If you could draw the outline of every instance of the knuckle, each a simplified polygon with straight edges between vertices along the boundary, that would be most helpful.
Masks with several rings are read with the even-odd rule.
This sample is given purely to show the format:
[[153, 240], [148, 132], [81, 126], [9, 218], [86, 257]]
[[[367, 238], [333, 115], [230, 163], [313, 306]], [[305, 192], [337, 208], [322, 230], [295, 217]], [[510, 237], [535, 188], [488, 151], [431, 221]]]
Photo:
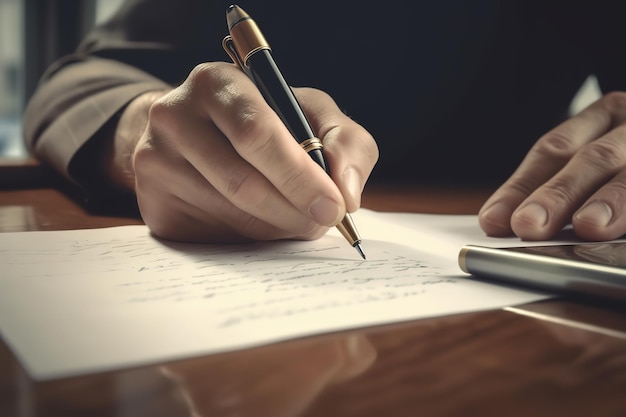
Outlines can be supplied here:
[[530, 152], [532, 152], [541, 157], [547, 157], [553, 159], [567, 160], [571, 158], [575, 153], [577, 149], [574, 143], [569, 135], [558, 130], [554, 130], [546, 134], [537, 141]]
[[589, 165], [594, 167], [601, 172], [613, 172], [625, 166], [626, 156], [623, 148], [618, 145], [615, 141], [607, 140], [598, 140], [591, 143], [582, 148], [578, 156], [585, 161]]
[[218, 62], [205, 62], [197, 65], [193, 68], [188, 77], [187, 82], [200, 89], [206, 92], [208, 90], [218, 90], [231, 80], [231, 77], [226, 75], [226, 64]]
[[626, 111], [626, 92], [611, 92], [604, 95], [603, 102], [608, 111], [612, 114], [616, 114], [622, 113]]
[[580, 197], [570, 185], [576, 182], [574, 179], [566, 175], [561, 175], [561, 176], [553, 178], [542, 186], [542, 191], [543, 195], [557, 203], [561, 203], [567, 206], [569, 206], [578, 201]]
[[614, 207], [621, 212], [626, 206], [626, 183], [619, 182], [621, 183], [612, 183], [607, 186], [607, 192], [609, 200], [615, 203]]
[[182, 92], [174, 91], [154, 101], [151, 105], [148, 111], [148, 121], [144, 135], [149, 135], [151, 138], [150, 142], [162, 144], [169, 141], [173, 146], [184, 144], [191, 137], [182, 133], [189, 130], [189, 112], [184, 102], [185, 98], [181, 97]]
[[153, 102], [149, 109], [149, 128], [158, 132], [164, 132], [175, 131], [178, 124], [178, 119], [175, 115], [174, 104], [163, 97]]
[[133, 156], [133, 166], [135, 173], [136, 177], [141, 175], [145, 172], [150, 170], [151, 165], [153, 165], [153, 159], [152, 153], [149, 148], [143, 147], [138, 149], [137, 148]]
[[605, 200], [613, 203], [612, 206], [617, 209], [622, 210], [626, 207], [626, 175], [622, 175], [615, 178], [615, 180], [608, 183], [601, 189], [602, 196], [601, 198]]
[[199, 102], [203, 106], [220, 106], [225, 108], [228, 113], [237, 114], [240, 108], [246, 109], [247, 100], [242, 92], [240, 82], [233, 72], [232, 65], [221, 62], [199, 63], [191, 72], [181, 89], [186, 94], [195, 102]]
[[307, 178], [305, 177], [306, 171], [305, 167], [297, 166], [293, 166], [285, 172], [282, 181], [280, 189], [287, 195], [291, 195], [294, 191], [297, 192], [303, 189], [303, 185], [307, 184]]
[[276, 145], [276, 133], [274, 129], [275, 125], [271, 119], [271, 115], [253, 108], [249, 105], [239, 108], [239, 122], [234, 128], [233, 136], [230, 138], [234, 146], [243, 154], [252, 154], [260, 152], [274, 152]]
[[260, 180], [253, 169], [249, 169], [244, 172], [234, 171], [228, 180], [224, 196], [237, 207], [244, 211], [249, 211], [269, 213], [273, 210], [276, 196], [267, 187], [263, 186], [263, 180]]
[[211, 97], [210, 106], [220, 106], [222, 114], [227, 114], [229, 121], [226, 133], [232, 144], [242, 153], [258, 152], [272, 144], [276, 134], [275, 130], [277, 118], [269, 107], [263, 108], [265, 102], [252, 99], [245, 92], [239, 81], [235, 81], [232, 65], [218, 62], [199, 64], [193, 69], [189, 78], [192, 85], [193, 94], [199, 94], [203, 97]]
[[160, 154], [156, 150], [156, 145], [150, 140], [142, 141], [135, 149], [132, 156], [132, 166], [136, 179], [139, 180], [145, 177], [150, 178], [151, 174], [160, 168], [161, 160]]
[[527, 181], [526, 177], [516, 175], [510, 178], [504, 185], [507, 188], [514, 193], [524, 196], [528, 196], [536, 189], [536, 185], [531, 184]]
[[225, 193], [231, 200], [246, 203], [255, 194], [248, 191], [255, 188], [250, 184], [252, 180], [252, 167], [245, 170], [237, 169], [239, 170], [233, 170], [228, 173]]

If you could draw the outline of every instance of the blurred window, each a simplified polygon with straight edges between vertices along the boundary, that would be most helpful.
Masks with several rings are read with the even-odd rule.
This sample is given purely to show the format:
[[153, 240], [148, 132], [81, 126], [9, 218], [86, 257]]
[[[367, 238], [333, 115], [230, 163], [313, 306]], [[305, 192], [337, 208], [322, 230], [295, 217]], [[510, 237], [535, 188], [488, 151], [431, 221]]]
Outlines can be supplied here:
[[21, 115], [24, 103], [24, 73], [23, 69], [24, 63], [24, 23], [23, 19], [24, 9], [23, 0], [0, 0], [0, 157], [18, 157], [26, 154], [21, 137]]
[[100, 22], [106, 19], [112, 15], [120, 6], [125, 0], [96, 0], [95, 15], [95, 19], [96, 23]]
[[[38, 78], [43, 68], [26, 68], [27, 57], [25, 53], [28, 43], [30, 51], [41, 51], [41, 55], [30, 59], [37, 66], [47, 65], [41, 59], [48, 51], [44, 50], [50, 45], [37, 45], [36, 43], [51, 39], [59, 39], [59, 37], [42, 34], [38, 36], [32, 34], [42, 27], [56, 28], [54, 24], [42, 25], [37, 20], [42, 16], [53, 16], [48, 12], [55, 7], [68, 7], [68, 1], [38, 0], [0, 0], [0, 158], [20, 158], [28, 155], [23, 142], [21, 121], [24, 108], [28, 98], [28, 76]], [[99, 22], [111, 16], [124, 0], [94, 0], [89, 7], [89, 0], [81, 0], [81, 15], [75, 23], [82, 30], [87, 30], [93, 21]], [[57, 15], [65, 13], [65, 10], [53, 10]], [[31, 91], [34, 87], [33, 81], [29, 84]], [[31, 14], [27, 17], [27, 7]], [[27, 39], [28, 32], [32, 36]]]

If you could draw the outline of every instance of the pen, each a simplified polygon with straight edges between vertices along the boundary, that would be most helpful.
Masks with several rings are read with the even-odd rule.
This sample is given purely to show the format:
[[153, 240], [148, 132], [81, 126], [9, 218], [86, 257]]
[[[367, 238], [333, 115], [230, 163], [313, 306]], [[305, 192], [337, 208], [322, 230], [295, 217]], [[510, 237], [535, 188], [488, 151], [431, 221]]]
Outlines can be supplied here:
[[[293, 92], [282, 75], [271, 54], [271, 48], [256, 24], [245, 11], [236, 5], [231, 5], [227, 10], [227, 21], [229, 33], [223, 40], [223, 47], [231, 58], [252, 80], [260, 91], [264, 98], [281, 119], [295, 139], [314, 161], [330, 175], [329, 169], [323, 153], [323, 146], [321, 141], [314, 133]], [[361, 239], [348, 212], [337, 226], [343, 236], [357, 251], [364, 260], [365, 256], [361, 246]]]

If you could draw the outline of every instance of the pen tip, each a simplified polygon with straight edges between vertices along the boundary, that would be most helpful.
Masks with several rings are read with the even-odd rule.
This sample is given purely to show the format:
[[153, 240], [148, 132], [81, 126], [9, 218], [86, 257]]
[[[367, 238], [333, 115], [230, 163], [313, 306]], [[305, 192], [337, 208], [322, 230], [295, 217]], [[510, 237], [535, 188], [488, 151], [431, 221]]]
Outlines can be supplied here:
[[357, 250], [361, 257], [362, 257], [365, 261], [366, 257], [362, 248], [360, 244], [358, 242], [354, 244], [355, 249]]

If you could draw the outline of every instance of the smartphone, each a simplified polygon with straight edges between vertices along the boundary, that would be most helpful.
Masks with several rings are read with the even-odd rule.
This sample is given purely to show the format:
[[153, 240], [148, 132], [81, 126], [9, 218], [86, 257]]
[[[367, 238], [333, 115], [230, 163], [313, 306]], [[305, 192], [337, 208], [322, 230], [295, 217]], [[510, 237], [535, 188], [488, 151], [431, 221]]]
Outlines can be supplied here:
[[462, 270], [475, 276], [559, 293], [608, 298], [619, 301], [626, 301], [626, 242], [605, 242], [601, 243], [586, 243], [562, 245], [492, 248], [466, 244], [461, 250], [458, 258], [459, 265]]

